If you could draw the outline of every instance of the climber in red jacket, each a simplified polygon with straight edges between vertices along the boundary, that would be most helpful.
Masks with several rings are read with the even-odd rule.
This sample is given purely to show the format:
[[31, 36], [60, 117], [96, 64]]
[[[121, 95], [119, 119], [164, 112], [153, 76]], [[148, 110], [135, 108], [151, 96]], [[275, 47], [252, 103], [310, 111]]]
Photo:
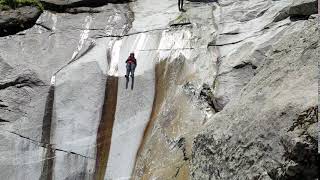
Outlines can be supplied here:
[[126, 67], [127, 69], [126, 76], [124, 77], [128, 78], [131, 72], [131, 77], [133, 78], [134, 76], [134, 72], [137, 65], [137, 62], [134, 56], [134, 53], [130, 53], [130, 55], [126, 61], [126, 65], [127, 63]]
[[134, 53], [130, 53], [130, 55], [126, 61], [126, 69], [127, 69], [125, 77], [126, 77], [126, 89], [128, 88], [129, 78], [130, 73], [131, 73], [131, 77], [132, 81], [131, 85], [131, 89], [133, 89], [134, 83], [134, 75], [135, 69], [137, 65], [137, 61], [135, 57], [134, 58]]

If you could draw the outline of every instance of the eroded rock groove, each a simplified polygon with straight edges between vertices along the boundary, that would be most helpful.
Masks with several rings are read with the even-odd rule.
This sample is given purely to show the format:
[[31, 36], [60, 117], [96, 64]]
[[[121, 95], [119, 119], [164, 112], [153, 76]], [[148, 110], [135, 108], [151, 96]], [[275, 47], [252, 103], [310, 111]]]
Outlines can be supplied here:
[[102, 115], [98, 129], [97, 134], [96, 145], [97, 143], [96, 154], [95, 177], [96, 180], [103, 180], [105, 175], [110, 148], [111, 144], [112, 130], [115, 117], [116, 107], [117, 102], [118, 82], [118, 77], [114, 77], [110, 76], [107, 79], [105, 93], [104, 103], [102, 111]]

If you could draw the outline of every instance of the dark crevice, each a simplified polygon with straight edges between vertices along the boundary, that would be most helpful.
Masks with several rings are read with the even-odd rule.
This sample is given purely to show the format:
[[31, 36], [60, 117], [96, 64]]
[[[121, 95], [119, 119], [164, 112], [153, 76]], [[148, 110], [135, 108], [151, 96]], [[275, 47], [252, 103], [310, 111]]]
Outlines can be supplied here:
[[84, 51], [80, 51], [84, 49], [84, 48], [81, 49], [80, 50], [77, 55], [66, 64], [61, 67], [61, 68], [56, 71], [52, 77], [52, 78], [62, 70], [74, 62], [78, 60], [79, 60], [79, 58], [83, 56], [89, 52], [89, 51], [96, 45], [92, 42], [91, 41], [89, 45], [85, 47], [86, 49]]
[[40, 23], [37, 23], [35, 24], [47, 30], [52, 32], [53, 30], [49, 27]]
[[250, 62], [244, 62], [241, 64], [237, 65], [232, 68], [237, 69], [243, 68], [247, 66], [251, 66], [252, 69], [257, 69], [257, 66], [253, 64]]
[[86, 13], [93, 14], [100, 13], [101, 11], [94, 9], [89, 8], [89, 9], [72, 8], [71, 8], [70, 9], [66, 9], [65, 12], [66, 13], [73, 14], [77, 14]]
[[2, 119], [3, 118], [0, 118], [0, 122], [10, 122], [10, 121]]
[[[79, 51], [77, 55], [69, 62], [69, 64], [79, 59], [89, 52], [89, 51], [95, 47], [95, 43], [91, 42], [90, 43], [89, 45], [84, 48], [87, 48], [83, 51]], [[84, 49], [83, 47], [81, 50]]]
[[222, 44], [210, 44], [207, 46], [214, 46], [218, 47], [230, 45], [236, 44], [241, 42], [245, 40], [244, 38], [243, 40], [241, 40], [233, 42]]
[[53, 148], [53, 150], [67, 153], [67, 154], [71, 154], [82, 157], [88, 159], [96, 160], [94, 159], [96, 158], [86, 156], [72, 151], [69, 151], [58, 148]]
[[236, 35], [241, 33], [237, 32], [227, 32], [229, 33], [224, 33], [218, 35]]
[[3, 90], [7, 88], [12, 87], [21, 88], [26, 86], [28, 87], [41, 86], [45, 86], [45, 85], [41, 80], [37, 79], [34, 78], [28, 75], [23, 75], [18, 77], [13, 81], [2, 83], [0, 83], [0, 90]]
[[100, 35], [94, 36], [91, 38], [96, 38], [96, 39], [108, 37], [112, 37], [121, 38], [125, 37], [139, 34], [143, 33], [147, 33], [157, 31], [162, 31], [170, 29], [168, 28], [158, 28], [160, 29], [155, 29], [143, 31], [136, 32], [130, 33], [123, 35]]
[[185, 22], [187, 23], [175, 23], [170, 25], [171, 27], [184, 26], [191, 25], [191, 23], [189, 22]]
[[200, 99], [201, 99], [208, 103], [208, 104], [216, 113], [221, 111], [223, 108], [223, 106], [222, 105], [218, 103], [218, 99], [214, 97], [213, 91], [208, 84], [203, 84], [202, 88], [199, 95]]
[[58, 5], [58, 4], [47, 2], [49, 1], [44, 1], [40, 0], [43, 5], [45, 9], [60, 13], [64, 13], [69, 10], [68, 9], [72, 8], [83, 7], [98, 7], [106, 5], [110, 3], [119, 4], [131, 2], [132, 1], [126, 0], [94, 0], [96, 1], [89, 0], [75, 1], [77, 2], [62, 4]]
[[0, 104], [0, 108], [7, 108], [9, 106], [2, 104]]
[[174, 174], [174, 178], [177, 178], [178, 174], [179, 174], [181, 167], [178, 167], [175, 175]]
[[24, 136], [12, 131], [5, 131], [7, 132], [15, 135], [20, 137], [21, 138], [28, 140], [33, 143], [37, 145], [40, 145], [38, 146], [46, 149], [50, 146], [52, 150], [53, 149], [55, 151], [65, 152], [67, 154], [71, 154], [79, 156], [85, 158], [95, 160], [95, 158], [89, 157], [75, 152], [66, 150], [60, 148], [56, 148], [55, 149], [54, 144], [48, 144], [34, 140], [28, 137]]
[[43, 163], [40, 180], [44, 179], [48, 180], [52, 180], [52, 176], [54, 159], [55, 153], [53, 149], [50, 141], [51, 135], [51, 130], [52, 118], [54, 99], [54, 92], [55, 88], [52, 84], [49, 89], [45, 107], [44, 115], [42, 125], [42, 133], [41, 142], [47, 144], [46, 148], [46, 152], [45, 159]]
[[41, 142], [43, 143], [50, 144], [51, 131], [52, 117], [53, 113], [54, 95], [55, 88], [54, 86], [50, 86], [47, 97], [46, 102], [44, 114], [42, 124], [42, 133]]
[[44, 160], [40, 177], [40, 180], [52, 180], [53, 178], [53, 167], [55, 156], [55, 151], [52, 147], [52, 145], [47, 145], [46, 150], [45, 160]]
[[185, 143], [186, 145], [185, 139], [186, 138], [182, 137], [178, 140], [177, 144], [178, 148], [182, 150], [183, 156], [183, 160], [186, 161], [190, 159], [187, 157], [186, 149], [186, 147]]
[[257, 18], [258, 18], [264, 15], [269, 9], [270, 8], [268, 8], [264, 10], [259, 13], [256, 17]]
[[135, 51], [165, 51], [180, 50], [191, 50], [196, 49], [192, 47], [190, 48], [179, 48], [165, 49], [151, 49], [137, 50]]

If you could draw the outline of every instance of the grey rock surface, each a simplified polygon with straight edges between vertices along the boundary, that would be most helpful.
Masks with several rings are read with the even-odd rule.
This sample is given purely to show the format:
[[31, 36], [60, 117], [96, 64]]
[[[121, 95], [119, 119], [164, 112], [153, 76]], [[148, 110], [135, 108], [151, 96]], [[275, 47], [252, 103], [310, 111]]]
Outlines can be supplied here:
[[[76, 14], [45, 12], [41, 15], [33, 27], [14, 35], [0, 38], [0, 110], [1, 136], [0, 140], [3, 145], [0, 152], [2, 158], [0, 163], [1, 177], [8, 179], [52, 179], [93, 179], [96, 163], [96, 143], [98, 126], [100, 121], [108, 67], [108, 61], [107, 49], [111, 47], [116, 38], [108, 37], [110, 33], [115, 36], [119, 36], [125, 32], [130, 23], [130, 12], [127, 5], [110, 5], [92, 9], [100, 13], [84, 13]], [[89, 102], [93, 103], [86, 107]]]
[[[318, 141], [317, 63], [319, 55], [319, 15], [315, 15], [316, 0], [253, 0], [239, 1], [231, 0], [185, 1], [185, 12], [178, 12], [177, 1], [171, 0], [158, 1], [148, 0], [131, 1], [43, 0], [43, 4], [52, 11], [44, 11], [31, 28], [0, 39], [0, 177], [10, 180], [23, 179], [89, 180], [148, 179], [202, 179], [317, 179]], [[125, 61], [131, 51], [135, 53], [138, 62], [134, 89], [125, 89]]]
[[314, 179], [318, 177], [317, 165], [318, 139], [316, 134], [312, 130], [318, 121], [317, 89], [317, 58], [319, 50], [319, 34], [318, 23], [314, 18], [307, 21], [301, 21], [291, 24], [288, 29], [282, 31], [282, 37], [277, 40], [266, 54], [268, 58], [260, 66], [255, 74], [236, 96], [224, 109], [210, 120], [206, 129], [195, 138], [192, 154], [192, 170], [191, 178], [198, 179]]

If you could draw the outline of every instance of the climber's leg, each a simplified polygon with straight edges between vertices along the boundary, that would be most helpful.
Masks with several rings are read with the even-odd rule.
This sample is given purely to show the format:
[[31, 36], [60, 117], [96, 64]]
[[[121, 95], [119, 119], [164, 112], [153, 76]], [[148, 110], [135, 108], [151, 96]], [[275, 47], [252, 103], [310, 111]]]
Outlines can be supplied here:
[[131, 69], [130, 67], [131, 71], [131, 77], [134, 77], [134, 74], [136, 66], [135, 64], [131, 64]]
[[127, 64], [126, 67], [126, 73], [125, 77], [128, 78], [131, 70], [131, 68], [130, 64]]
[[129, 79], [129, 75], [131, 70], [129, 69], [131, 68], [129, 63], [128, 65], [127, 63], [126, 69], [127, 69], [125, 77], [126, 77], [126, 90], [128, 87]]
[[131, 76], [132, 80], [131, 83], [132, 81], [131, 86], [132, 91], [133, 90], [134, 84], [134, 74], [136, 66], [135, 64], [131, 64]]
[[182, 12], [183, 10], [183, 0], [181, 0], [181, 5], [180, 8]]

